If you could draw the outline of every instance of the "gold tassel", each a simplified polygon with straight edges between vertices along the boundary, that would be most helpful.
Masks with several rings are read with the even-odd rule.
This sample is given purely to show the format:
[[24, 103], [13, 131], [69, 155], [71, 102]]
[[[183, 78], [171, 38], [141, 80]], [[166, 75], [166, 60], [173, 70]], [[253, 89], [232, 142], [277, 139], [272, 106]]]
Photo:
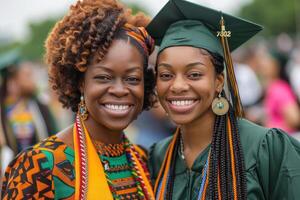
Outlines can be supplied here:
[[231, 96], [235, 114], [236, 117], [242, 117], [245, 115], [244, 114], [240, 97], [239, 93], [236, 79], [234, 71], [233, 63], [229, 46], [228, 42], [227, 37], [231, 37], [231, 33], [230, 31], [226, 31], [225, 26], [225, 22], [223, 16], [222, 16], [220, 21], [221, 31], [222, 32], [218, 32], [218, 36], [220, 36], [223, 49], [225, 62], [226, 66], [227, 78], [228, 85]]

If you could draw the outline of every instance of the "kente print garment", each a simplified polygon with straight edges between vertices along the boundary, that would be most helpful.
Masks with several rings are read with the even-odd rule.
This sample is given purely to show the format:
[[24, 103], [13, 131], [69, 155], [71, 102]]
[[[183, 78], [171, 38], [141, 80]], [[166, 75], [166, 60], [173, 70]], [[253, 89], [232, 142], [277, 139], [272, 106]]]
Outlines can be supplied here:
[[[20, 153], [10, 164], [7, 168], [3, 179], [2, 190], [2, 199], [60, 199], [69, 200], [74, 199], [75, 178], [74, 159], [74, 151], [70, 148], [58, 138], [53, 136], [40, 143]], [[137, 190], [136, 185], [131, 173], [131, 169], [125, 154], [120, 155], [122, 156], [110, 157], [104, 157], [105, 162], [110, 166], [108, 173], [109, 178], [114, 183], [114, 187], [120, 199], [138, 199]]]

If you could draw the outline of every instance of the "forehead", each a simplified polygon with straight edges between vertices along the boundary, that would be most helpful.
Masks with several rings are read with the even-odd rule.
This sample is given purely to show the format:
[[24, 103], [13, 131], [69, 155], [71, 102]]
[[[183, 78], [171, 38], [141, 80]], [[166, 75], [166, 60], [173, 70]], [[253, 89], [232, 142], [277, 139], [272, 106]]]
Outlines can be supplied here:
[[[130, 42], [129, 40], [117, 39], [115, 40], [113, 40], [106, 53], [101, 61], [102, 62], [110, 62], [122, 60], [125, 61], [134, 61], [139, 62], [143, 61], [143, 57], [136, 46], [131, 43]], [[94, 57], [92, 60], [93, 63], [98, 62], [97, 60], [97, 56], [98, 56], [101, 50], [99, 50], [99, 51], [95, 53]]]
[[211, 56], [206, 50], [190, 46], [172, 46], [174, 47], [169, 47], [165, 49], [158, 55], [158, 59], [157, 62], [158, 64], [162, 62], [175, 63], [181, 63], [181, 64], [193, 62], [200, 62], [198, 61], [205, 63], [210, 62], [211, 64]]
[[112, 41], [112, 42], [105, 55], [101, 61], [97, 61], [99, 60], [98, 58], [101, 52], [101, 50], [95, 53], [95, 54], [92, 59], [90, 66], [88, 66], [87, 71], [95, 70], [96, 69], [102, 69], [98, 66], [103, 66], [108, 69], [112, 71], [117, 70], [125, 70], [129, 68], [136, 67], [140, 67], [142, 70], [144, 62], [144, 58], [136, 46], [130, 43], [129, 41], [121, 39], [116, 39]]

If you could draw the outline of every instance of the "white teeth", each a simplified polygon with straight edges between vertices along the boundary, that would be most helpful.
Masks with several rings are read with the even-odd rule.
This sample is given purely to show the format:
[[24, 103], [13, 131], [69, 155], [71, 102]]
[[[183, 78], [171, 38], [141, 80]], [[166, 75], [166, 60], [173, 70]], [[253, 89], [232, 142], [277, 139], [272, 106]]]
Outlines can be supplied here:
[[112, 110], [117, 111], [123, 111], [128, 109], [129, 107], [129, 105], [117, 105], [109, 104], [105, 104], [105, 107]]
[[181, 106], [186, 106], [190, 105], [195, 101], [193, 100], [182, 100], [178, 101], [180, 100], [174, 101], [176, 100], [172, 101], [171, 102], [172, 105]]

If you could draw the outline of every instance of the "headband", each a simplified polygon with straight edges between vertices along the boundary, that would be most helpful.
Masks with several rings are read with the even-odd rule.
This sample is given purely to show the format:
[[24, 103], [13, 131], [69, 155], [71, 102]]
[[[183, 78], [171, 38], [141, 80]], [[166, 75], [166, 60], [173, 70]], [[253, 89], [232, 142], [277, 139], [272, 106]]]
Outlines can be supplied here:
[[123, 26], [123, 29], [127, 35], [136, 41], [143, 49], [147, 56], [148, 56], [153, 52], [155, 45], [154, 40], [148, 33], [144, 27], [137, 27], [127, 23]]

